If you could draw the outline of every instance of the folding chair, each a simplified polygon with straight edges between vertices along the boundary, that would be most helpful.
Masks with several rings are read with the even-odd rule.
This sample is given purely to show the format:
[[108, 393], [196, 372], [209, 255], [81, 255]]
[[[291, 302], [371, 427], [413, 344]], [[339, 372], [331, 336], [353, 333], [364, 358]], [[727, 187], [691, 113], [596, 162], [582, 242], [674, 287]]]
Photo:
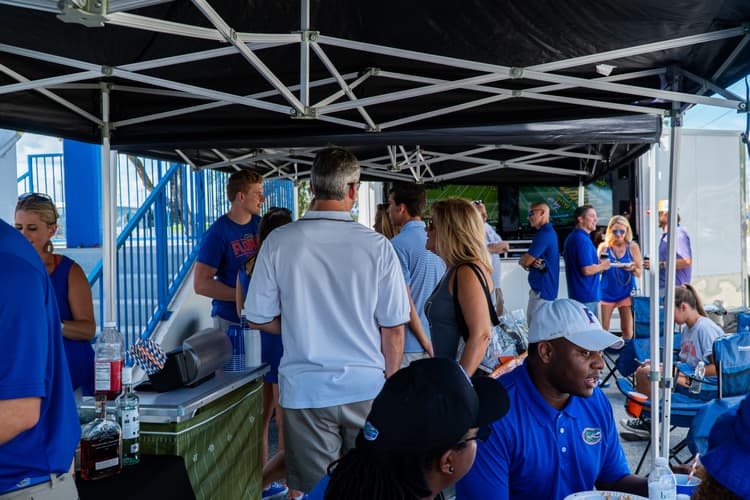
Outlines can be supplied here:
[[[713, 346], [714, 361], [717, 367], [717, 392], [719, 400], [726, 397], [741, 396], [750, 393], [750, 331], [721, 337], [715, 340]], [[697, 415], [711, 403], [679, 392], [673, 392], [672, 397], [672, 409], [670, 415], [672, 426], [671, 430], [677, 427], [685, 427], [692, 428], [693, 422]], [[688, 440], [684, 439], [669, 450], [669, 457], [679, 462], [678, 453], [688, 446]], [[634, 389], [627, 379], [618, 379], [618, 387], [625, 395], [627, 399], [633, 399], [627, 394]], [[639, 472], [650, 446], [649, 442], [635, 472]], [[650, 400], [643, 404], [647, 417], [650, 412]], [[703, 384], [710, 384], [712, 380], [708, 379]]]

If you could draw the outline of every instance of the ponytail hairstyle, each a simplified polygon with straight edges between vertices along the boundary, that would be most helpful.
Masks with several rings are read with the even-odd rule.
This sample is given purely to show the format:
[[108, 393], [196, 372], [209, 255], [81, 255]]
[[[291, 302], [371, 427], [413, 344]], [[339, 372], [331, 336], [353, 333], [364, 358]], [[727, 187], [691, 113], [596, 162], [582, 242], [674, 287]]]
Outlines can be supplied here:
[[682, 303], [686, 304], [697, 311], [702, 316], [706, 317], [707, 315], [703, 307], [701, 299], [692, 285], [686, 283], [675, 288], [675, 307], [679, 307]]

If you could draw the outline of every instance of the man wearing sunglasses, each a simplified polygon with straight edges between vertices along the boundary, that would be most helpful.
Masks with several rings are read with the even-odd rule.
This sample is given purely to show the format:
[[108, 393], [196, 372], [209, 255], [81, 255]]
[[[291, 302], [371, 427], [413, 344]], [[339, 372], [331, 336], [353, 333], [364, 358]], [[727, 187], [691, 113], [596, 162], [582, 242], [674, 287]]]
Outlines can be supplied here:
[[531, 205], [528, 211], [528, 219], [531, 226], [537, 231], [528, 250], [519, 260], [519, 265], [529, 272], [528, 280], [530, 288], [527, 312], [527, 319], [530, 325], [535, 309], [545, 302], [557, 299], [559, 280], [559, 251], [557, 234], [550, 222], [550, 210], [548, 205], [542, 202], [538, 202]]

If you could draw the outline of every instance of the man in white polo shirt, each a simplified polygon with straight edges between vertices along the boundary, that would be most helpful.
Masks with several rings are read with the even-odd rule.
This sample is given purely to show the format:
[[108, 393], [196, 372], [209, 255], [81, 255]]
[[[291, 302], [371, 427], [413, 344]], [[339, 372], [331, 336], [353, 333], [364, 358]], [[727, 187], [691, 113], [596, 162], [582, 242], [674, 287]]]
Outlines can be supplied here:
[[267, 332], [281, 333], [284, 352], [279, 369], [280, 403], [284, 410], [284, 430], [288, 484], [292, 488], [307, 492], [324, 476], [328, 465], [352, 448], [375, 397], [388, 377], [399, 368], [404, 346], [404, 325], [410, 318], [409, 302], [403, 275], [393, 247], [385, 237], [352, 220], [350, 211], [356, 199], [360, 172], [359, 163], [354, 155], [340, 148], [329, 148], [318, 152], [312, 167], [310, 185], [316, 200], [315, 207], [296, 222], [276, 229], [266, 239], [259, 252], [245, 304], [249, 322]]

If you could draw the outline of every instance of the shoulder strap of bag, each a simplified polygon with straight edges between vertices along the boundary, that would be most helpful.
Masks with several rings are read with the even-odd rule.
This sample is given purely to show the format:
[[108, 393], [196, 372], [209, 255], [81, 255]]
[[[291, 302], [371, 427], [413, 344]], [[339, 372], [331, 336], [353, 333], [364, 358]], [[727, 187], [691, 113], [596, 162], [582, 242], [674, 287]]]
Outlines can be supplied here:
[[468, 337], [468, 331], [458, 299], [458, 269], [462, 266], [467, 266], [474, 272], [482, 287], [488, 304], [488, 309], [490, 314], [490, 318], [493, 325], [498, 325], [500, 322], [493, 306], [487, 283], [481, 270], [476, 264], [470, 263], [466, 263], [457, 265], [454, 271], [453, 296], [455, 315], [462, 335], [466, 340]]

